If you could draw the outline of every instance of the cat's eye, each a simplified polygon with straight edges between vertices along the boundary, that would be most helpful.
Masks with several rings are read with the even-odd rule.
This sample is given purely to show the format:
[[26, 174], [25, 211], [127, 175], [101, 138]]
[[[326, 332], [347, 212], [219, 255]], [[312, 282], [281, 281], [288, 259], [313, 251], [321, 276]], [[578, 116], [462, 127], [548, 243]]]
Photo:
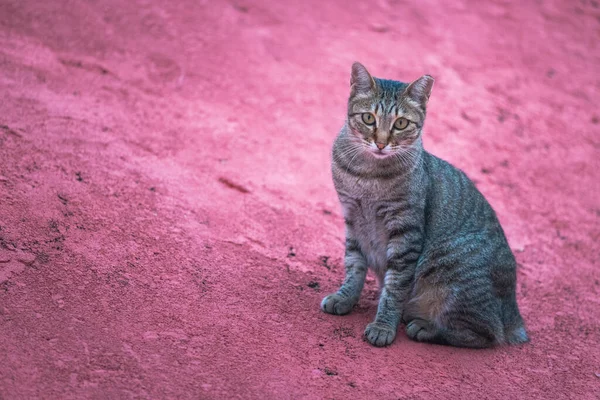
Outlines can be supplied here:
[[409, 124], [410, 121], [405, 118], [401, 118], [403, 117], [399, 118], [394, 122], [393, 128], [398, 130], [402, 130], [406, 129]]
[[375, 123], [375, 117], [370, 113], [363, 113], [361, 117], [363, 122], [367, 125], [374, 125]]

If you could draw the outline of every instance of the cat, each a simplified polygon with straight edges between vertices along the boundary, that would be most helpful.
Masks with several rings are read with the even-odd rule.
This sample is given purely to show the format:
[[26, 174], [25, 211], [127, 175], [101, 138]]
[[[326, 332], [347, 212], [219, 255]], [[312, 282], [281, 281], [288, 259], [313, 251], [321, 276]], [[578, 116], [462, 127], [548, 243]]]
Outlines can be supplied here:
[[339, 290], [322, 299], [321, 307], [326, 313], [341, 315], [349, 313], [360, 297], [368, 267], [373, 270], [380, 284], [381, 291], [375, 320], [366, 327], [364, 336], [367, 341], [378, 347], [389, 345], [394, 341], [400, 323], [404, 322], [407, 336], [415, 341], [474, 348], [484, 348], [498, 345], [523, 343], [529, 340], [516, 302], [516, 262], [494, 210], [466, 175], [460, 170], [423, 149], [422, 131], [434, 79], [426, 74], [410, 84], [372, 77], [361, 63], [353, 63], [347, 121], [335, 139], [332, 154], [332, 172], [334, 184], [343, 210], [346, 231], [345, 254], [345, 279]]

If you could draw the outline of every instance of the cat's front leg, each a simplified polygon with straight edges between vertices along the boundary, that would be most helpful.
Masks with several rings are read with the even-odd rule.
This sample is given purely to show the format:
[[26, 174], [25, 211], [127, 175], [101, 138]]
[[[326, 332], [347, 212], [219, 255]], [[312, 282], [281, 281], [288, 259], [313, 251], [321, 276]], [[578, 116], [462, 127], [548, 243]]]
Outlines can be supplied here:
[[321, 309], [329, 314], [342, 315], [349, 313], [358, 301], [364, 284], [367, 270], [366, 260], [361, 251], [358, 242], [349, 236], [346, 240], [345, 256], [344, 260], [346, 271], [344, 282], [338, 291], [327, 296], [321, 301]]
[[385, 275], [385, 282], [380, 297], [375, 321], [369, 324], [365, 331], [365, 338], [372, 344], [379, 347], [386, 346], [392, 343], [396, 336], [397, 328], [402, 317], [403, 305], [408, 295], [414, 274], [414, 268], [406, 268], [402, 270], [388, 269]]
[[399, 238], [391, 235], [388, 250], [387, 268], [384, 279], [384, 284], [380, 297], [375, 321], [369, 324], [365, 331], [365, 338], [372, 344], [379, 347], [386, 346], [392, 343], [396, 336], [397, 329], [402, 317], [404, 305], [410, 293], [414, 276], [416, 265], [421, 249], [421, 242], [420, 235], [417, 231]]

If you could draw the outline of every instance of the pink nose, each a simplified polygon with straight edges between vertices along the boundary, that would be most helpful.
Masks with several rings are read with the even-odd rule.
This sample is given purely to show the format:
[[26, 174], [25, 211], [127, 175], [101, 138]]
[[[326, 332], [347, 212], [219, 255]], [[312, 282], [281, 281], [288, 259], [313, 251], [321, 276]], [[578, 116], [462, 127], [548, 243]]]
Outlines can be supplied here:
[[376, 143], [377, 148], [380, 150], [384, 149], [386, 146], [386, 144], [382, 143]]

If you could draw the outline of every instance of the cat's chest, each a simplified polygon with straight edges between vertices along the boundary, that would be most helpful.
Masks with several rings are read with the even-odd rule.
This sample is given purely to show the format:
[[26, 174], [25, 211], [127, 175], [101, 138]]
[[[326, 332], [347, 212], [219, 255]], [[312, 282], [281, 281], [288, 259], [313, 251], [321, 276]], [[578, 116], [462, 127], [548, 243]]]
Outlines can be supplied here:
[[386, 261], [388, 240], [389, 236], [385, 225], [384, 212], [386, 206], [384, 202], [380, 202], [370, 199], [345, 198], [342, 202], [343, 211], [351, 234], [358, 242], [363, 253], [367, 259], [370, 268], [381, 269], [385, 268]]
[[379, 273], [385, 270], [387, 258], [387, 247], [389, 239], [389, 234], [385, 223], [390, 221], [390, 216], [399, 216], [399, 205], [405, 203], [407, 190], [405, 181], [389, 179], [384, 180], [368, 179], [359, 179], [334, 169], [334, 183], [339, 197], [350, 234], [359, 244], [362, 252], [367, 259], [368, 265]]

